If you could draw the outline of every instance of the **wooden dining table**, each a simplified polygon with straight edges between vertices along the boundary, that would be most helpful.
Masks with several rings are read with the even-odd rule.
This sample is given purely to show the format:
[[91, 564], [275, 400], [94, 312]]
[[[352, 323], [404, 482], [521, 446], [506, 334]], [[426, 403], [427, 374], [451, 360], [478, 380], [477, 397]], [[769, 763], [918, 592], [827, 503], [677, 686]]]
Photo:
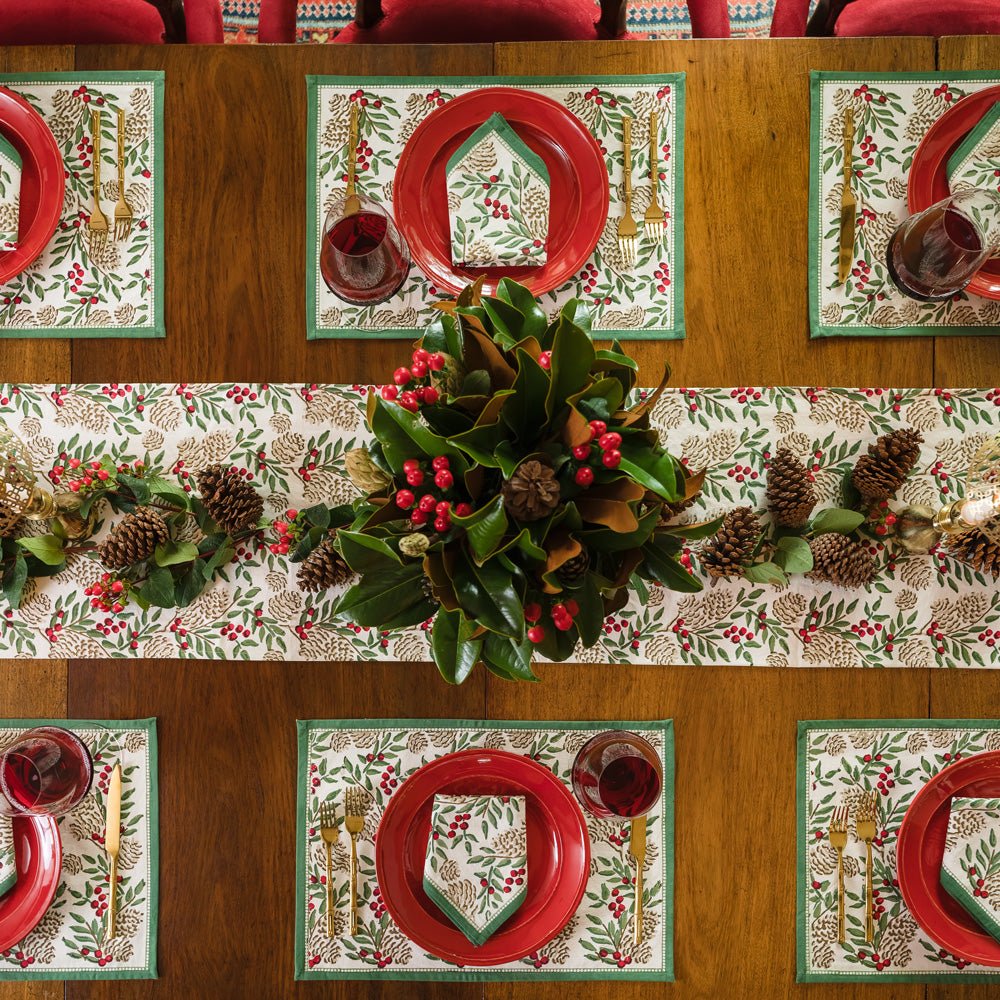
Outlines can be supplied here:
[[[91, 1000], [351, 997], [555, 1000], [567, 992], [564, 983], [298, 983], [293, 980], [297, 718], [674, 719], [676, 728], [676, 984], [573, 982], [573, 993], [588, 997], [762, 998], [797, 997], [973, 1000], [993, 995], [995, 984], [795, 984], [795, 739], [797, 719], [995, 716], [1000, 705], [1000, 671], [867, 670], [569, 664], [541, 666], [539, 684], [510, 684], [478, 671], [460, 687], [445, 686], [432, 665], [356, 662], [3, 661], [0, 665], [0, 717], [158, 718], [160, 803], [159, 980], [0, 983], [0, 1000]], [[0, 72], [165, 69], [166, 338], [162, 340], [0, 340], [0, 382], [382, 382], [407, 350], [403, 341], [305, 340], [306, 74], [382, 75], [629, 74], [684, 71], [687, 75], [685, 162], [686, 341], [628, 344], [650, 380], [669, 362], [677, 385], [974, 386], [998, 382], [1000, 336], [809, 340], [807, 305], [809, 70], [893, 71], [988, 70], [1000, 66], [1000, 38], [868, 39], [540, 43], [457, 46], [217, 46], [0, 48]]]

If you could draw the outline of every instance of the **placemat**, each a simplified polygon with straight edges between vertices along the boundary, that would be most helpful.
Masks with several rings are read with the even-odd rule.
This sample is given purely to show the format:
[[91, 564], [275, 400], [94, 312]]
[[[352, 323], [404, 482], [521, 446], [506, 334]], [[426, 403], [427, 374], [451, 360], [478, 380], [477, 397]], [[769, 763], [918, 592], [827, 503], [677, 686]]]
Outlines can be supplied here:
[[[907, 217], [907, 179], [914, 152], [932, 124], [964, 96], [1000, 82], [1000, 76], [980, 73], [869, 74], [813, 71], [811, 79], [810, 199], [809, 220], [809, 289], [811, 337], [977, 334], [994, 335], [1000, 327], [1000, 302], [963, 293], [945, 302], [922, 303], [904, 296], [892, 284], [885, 265], [888, 239]], [[856, 127], [854, 193], [858, 199], [855, 262], [851, 277], [844, 285], [836, 284], [839, 249], [839, 224], [843, 171], [843, 115], [848, 106], [854, 109]]]
[[[61, 880], [54, 901], [37, 926], [21, 942], [0, 954], [0, 980], [156, 979], [157, 973], [158, 869], [158, 804], [156, 719], [126, 721], [39, 719], [0, 720], [0, 745], [6, 745], [26, 730], [43, 724], [72, 729], [92, 751], [95, 775], [90, 793], [74, 811], [58, 820], [63, 852]], [[122, 765], [122, 830], [119, 862], [118, 935], [109, 942], [104, 941], [105, 916], [100, 908], [105, 898], [109, 859], [101, 846], [105, 830], [105, 792], [115, 762]]]
[[[307, 338], [411, 338], [432, 313], [431, 303], [454, 296], [437, 290], [414, 266], [400, 290], [383, 304], [361, 307], [347, 304], [327, 289], [319, 270], [320, 233], [331, 196], [343, 189], [350, 103], [361, 102], [361, 147], [357, 161], [359, 190], [391, 209], [395, 169], [404, 146], [420, 122], [452, 98], [477, 89], [499, 86], [526, 88], [561, 103], [587, 126], [606, 154], [610, 176], [610, 204], [607, 222], [592, 257], [572, 279], [539, 299], [544, 310], [554, 315], [569, 298], [581, 297], [593, 305], [595, 332], [627, 339], [679, 339], [684, 337], [683, 298], [683, 187], [684, 73], [643, 76], [433, 78], [308, 76], [307, 181]], [[617, 223], [623, 209], [621, 117], [629, 112], [634, 118], [632, 133], [633, 214], [640, 223], [649, 201], [649, 112], [659, 110], [661, 135], [659, 200], [667, 215], [666, 237], [658, 249], [640, 238], [637, 263], [633, 269], [623, 270], [617, 248]]]
[[[0, 338], [64, 337], [69, 338], [152, 338], [165, 336], [163, 297], [163, 72], [0, 74], [0, 84], [14, 90], [43, 116], [62, 153], [66, 175], [66, 190], [62, 218], [48, 246], [32, 266], [0, 287]], [[105, 250], [92, 255], [86, 226], [93, 203], [91, 110], [102, 110], [101, 175], [101, 205], [112, 229], [118, 190], [117, 167], [117, 108], [126, 111], [126, 198], [135, 215], [129, 236], [122, 243], [109, 238]]]
[[[388, 979], [450, 981], [519, 980], [673, 980], [673, 793], [674, 755], [672, 722], [539, 722], [414, 720], [314, 720], [298, 722], [296, 926], [295, 965], [297, 979]], [[628, 854], [629, 823], [586, 817], [591, 843], [590, 875], [582, 904], [568, 926], [543, 948], [518, 962], [487, 968], [462, 968], [424, 953], [400, 933], [391, 922], [375, 880], [373, 840], [387, 801], [421, 764], [458, 750], [477, 746], [526, 755], [552, 770], [568, 787], [576, 753], [594, 733], [616, 727], [640, 733], [656, 747], [663, 764], [663, 789], [659, 803], [648, 816], [644, 898], [644, 939], [637, 949], [632, 944], [633, 865]], [[360, 924], [357, 936], [340, 933], [331, 940], [326, 933], [325, 848], [318, 829], [318, 803], [335, 799], [342, 823], [344, 791], [351, 785], [364, 788], [371, 803], [358, 844]], [[333, 852], [338, 906], [347, 918], [349, 843], [344, 832]]]

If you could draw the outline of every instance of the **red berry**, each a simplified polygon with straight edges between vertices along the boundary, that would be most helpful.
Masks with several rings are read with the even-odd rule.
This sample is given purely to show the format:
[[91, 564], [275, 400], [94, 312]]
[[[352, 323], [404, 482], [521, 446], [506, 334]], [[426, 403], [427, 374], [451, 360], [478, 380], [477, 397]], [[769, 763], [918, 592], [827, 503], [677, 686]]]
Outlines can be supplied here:
[[398, 367], [393, 374], [393, 381], [398, 385], [405, 385], [411, 381], [411, 370], [405, 367]]
[[426, 513], [428, 513], [434, 510], [437, 504], [437, 500], [432, 494], [428, 493], [421, 497], [418, 505], [420, 510]]
[[456, 505], [453, 512], [456, 515], [460, 517], [468, 517], [473, 513], [473, 509], [470, 503], [463, 502]]
[[450, 518], [445, 517], [437, 517], [434, 522], [434, 527], [437, 532], [443, 533], [449, 530], [451, 526]]
[[575, 600], [571, 599], [565, 602], [568, 614], [574, 617], [579, 614], [579, 605]]
[[575, 474], [574, 479], [577, 485], [585, 488], [590, 486], [594, 480], [594, 471], [588, 466], [583, 466], [578, 469]]
[[615, 449], [612, 449], [604, 452], [602, 456], [602, 463], [608, 468], [617, 468], [621, 461], [621, 452]]
[[536, 625], [527, 630], [527, 637], [531, 643], [538, 644], [544, 641], [545, 635], [544, 626]]
[[392, 401], [396, 399], [398, 395], [398, 388], [394, 385], [388, 385], [382, 387], [380, 391], [382, 398], [388, 401]]
[[549, 370], [551, 366], [551, 352], [541, 352], [538, 360], [539, 366], [546, 370]]
[[447, 455], [441, 455], [434, 457], [431, 464], [434, 471], [439, 471], [443, 469], [448, 469], [450, 466], [450, 461]]
[[437, 389], [431, 386], [423, 388], [423, 401], [427, 404], [433, 404], [437, 402], [439, 398], [439, 393]]
[[420, 507], [412, 512], [411, 517], [411, 523], [418, 526], [426, 523], [429, 519], [429, 514]]
[[428, 359], [428, 364], [431, 370], [438, 371], [442, 369], [445, 364], [445, 360], [443, 356], [435, 353], [430, 355]]
[[574, 458], [580, 461], [586, 460], [588, 458], [590, 451], [590, 444], [582, 444], [572, 448], [572, 454]]
[[454, 478], [451, 472], [447, 469], [442, 469], [436, 473], [434, 481], [438, 488], [445, 490], [450, 488], [454, 482]]
[[590, 429], [592, 439], [597, 438], [606, 433], [607, 429], [607, 426], [605, 422], [598, 420], [591, 420], [588, 425]]
[[616, 432], [607, 432], [599, 437], [598, 444], [602, 451], [607, 451], [617, 449], [620, 447], [622, 440], [621, 435]]
[[542, 610], [539, 604], [534, 602], [524, 606], [524, 616], [527, 621], [532, 622], [538, 621], [542, 614]]
[[409, 509], [414, 505], [415, 499], [414, 495], [411, 491], [403, 489], [397, 492], [395, 499], [397, 507], [405, 510]]
[[410, 368], [413, 378], [424, 378], [427, 374], [428, 368], [426, 362], [415, 361]]
[[435, 510], [436, 515], [445, 517], [450, 516], [451, 508], [450, 502], [446, 501], [441, 501], [436, 503]]

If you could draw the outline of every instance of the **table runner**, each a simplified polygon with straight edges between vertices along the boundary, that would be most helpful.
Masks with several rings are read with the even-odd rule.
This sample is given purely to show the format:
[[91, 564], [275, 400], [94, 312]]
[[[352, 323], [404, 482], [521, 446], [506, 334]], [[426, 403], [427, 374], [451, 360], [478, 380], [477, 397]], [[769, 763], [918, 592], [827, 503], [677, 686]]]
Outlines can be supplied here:
[[[412, 338], [432, 313], [430, 304], [454, 295], [436, 290], [415, 264], [400, 290], [382, 304], [360, 307], [345, 303], [326, 288], [319, 270], [319, 238], [330, 198], [345, 185], [345, 152], [351, 100], [362, 101], [360, 141], [369, 143], [358, 156], [358, 190], [391, 208], [395, 169], [406, 141], [427, 115], [455, 96], [485, 87], [508, 86], [529, 89], [563, 104], [584, 123], [598, 141], [610, 164], [610, 204], [607, 222], [594, 253], [581, 270], [561, 287], [539, 298], [542, 308], [554, 315], [569, 298], [580, 297], [594, 306], [594, 330], [628, 339], [683, 339], [683, 185], [684, 73], [649, 76], [606, 77], [459, 77], [417, 78], [395, 77], [308, 77], [309, 124], [307, 130], [307, 338]], [[651, 193], [648, 175], [648, 117], [653, 109], [659, 110], [661, 138], [659, 200], [667, 215], [666, 238], [656, 252], [640, 237], [637, 265], [626, 272], [621, 268], [617, 245], [617, 223], [623, 209], [621, 114], [632, 113], [633, 214], [640, 223]]]
[[[0, 286], [0, 338], [66, 337], [71, 338], [122, 337], [143, 338], [164, 337], [163, 282], [163, 72], [0, 74], [0, 85], [11, 88], [38, 111], [54, 134], [66, 167], [66, 190], [62, 218], [47, 248], [29, 269]], [[126, 111], [126, 197], [135, 214], [131, 231], [124, 243], [109, 239], [105, 250], [92, 256], [86, 229], [93, 202], [90, 111], [102, 110], [102, 207], [112, 229], [118, 190], [116, 108]]]
[[[0, 745], [6, 745], [24, 730], [41, 725], [55, 725], [73, 730], [88, 746], [94, 759], [94, 781], [90, 792], [81, 805], [58, 821], [63, 850], [62, 877], [54, 900], [37, 927], [18, 944], [0, 954], [0, 980], [157, 979], [156, 951], [158, 908], [158, 808], [156, 719], [138, 720], [0, 720]], [[118, 935], [109, 942], [104, 941], [105, 916], [97, 916], [105, 889], [109, 861], [101, 845], [105, 824], [105, 795], [111, 771], [116, 762], [123, 764], [122, 833], [119, 861]]]
[[[954, 761], [983, 751], [1000, 749], [1000, 723], [995, 720], [868, 720], [800, 721], [798, 729], [797, 791], [798, 870], [797, 875], [797, 981], [998, 981], [1000, 970], [960, 960], [934, 943], [920, 930], [906, 906], [896, 882], [896, 837], [907, 807], [924, 783]], [[874, 948], [864, 942], [864, 846], [854, 839], [854, 813], [862, 790], [877, 788], [881, 791], [879, 835], [873, 843], [874, 885], [877, 897]], [[832, 809], [840, 804], [851, 806], [850, 837], [845, 854], [847, 946], [837, 944], [837, 886], [836, 853], [826, 840]]]
[[[1000, 666], [990, 641], [1000, 624], [1000, 587], [947, 555], [908, 556], [876, 547], [881, 572], [872, 590], [846, 591], [796, 576], [784, 590], [738, 580], [710, 584], [701, 594], [683, 595], [653, 585], [606, 621], [602, 641], [575, 657], [587, 662], [841, 666]], [[343, 454], [368, 439], [362, 418], [368, 387], [339, 385], [115, 384], [102, 386], [0, 385], [0, 416], [24, 439], [43, 473], [63, 454], [89, 459], [115, 442], [117, 461], [141, 460], [183, 483], [183, 474], [220, 461], [246, 470], [265, 499], [266, 518], [321, 502], [343, 503], [357, 496], [344, 471]], [[651, 414], [666, 447], [694, 469], [710, 468], [702, 499], [686, 516], [698, 520], [745, 503], [763, 508], [769, 457], [785, 446], [810, 463], [824, 505], [834, 502], [845, 474], [870, 441], [895, 427], [914, 426], [926, 437], [918, 465], [901, 492], [902, 501], [941, 505], [951, 499], [977, 446], [995, 431], [1000, 389], [740, 388], [667, 390]], [[308, 595], [297, 589], [288, 559], [262, 549], [245, 551], [227, 574], [189, 607], [95, 616], [81, 590], [98, 576], [97, 563], [80, 557], [53, 579], [31, 582], [21, 608], [0, 620], [0, 656], [361, 660], [430, 660], [426, 631], [416, 628], [388, 633], [334, 622], [331, 610], [337, 591]]]
[[[673, 793], [674, 755], [672, 722], [535, 722], [435, 720], [298, 721], [296, 927], [295, 960], [296, 979], [389, 979], [466, 981], [543, 979], [556, 980], [673, 980]], [[591, 842], [590, 878], [579, 910], [569, 925], [539, 951], [518, 962], [482, 969], [461, 968], [421, 952], [392, 925], [376, 884], [372, 838], [388, 800], [412, 772], [423, 763], [461, 749], [479, 746], [527, 755], [553, 771], [568, 786], [575, 754], [594, 733], [614, 726], [643, 734], [657, 749], [663, 765], [663, 794], [648, 818], [644, 903], [644, 940], [636, 950], [632, 945], [633, 866], [628, 855], [628, 823], [586, 818]], [[335, 798], [342, 825], [344, 789], [361, 784], [372, 802], [358, 845], [360, 928], [354, 939], [340, 931], [346, 918], [350, 844], [343, 831], [333, 853], [338, 912], [338, 937], [326, 937], [325, 848], [318, 829], [318, 803]]]
[[[809, 292], [811, 337], [859, 335], [879, 336], [973, 334], [995, 334], [1000, 326], [1000, 302], [962, 293], [948, 302], [921, 303], [904, 296], [891, 284], [885, 264], [888, 239], [907, 215], [907, 178], [914, 152], [931, 125], [960, 98], [1000, 82], [1000, 76], [974, 72], [875, 74], [814, 71], [811, 75], [810, 205], [809, 214]], [[852, 188], [859, 201], [853, 274], [844, 285], [836, 285], [843, 164], [843, 112], [848, 105], [854, 109], [859, 137], [854, 146], [855, 176]]]

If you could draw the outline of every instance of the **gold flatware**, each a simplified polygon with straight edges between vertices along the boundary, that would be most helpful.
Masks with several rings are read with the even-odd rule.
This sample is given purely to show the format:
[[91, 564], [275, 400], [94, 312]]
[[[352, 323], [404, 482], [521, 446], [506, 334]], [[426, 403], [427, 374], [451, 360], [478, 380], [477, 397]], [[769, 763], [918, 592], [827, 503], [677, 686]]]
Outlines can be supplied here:
[[646, 815], [631, 819], [629, 852], [636, 864], [636, 873], [634, 889], [634, 919], [635, 923], [634, 938], [634, 944], [638, 946], [642, 939], [643, 907], [642, 903], [643, 891], [643, 873], [646, 849]]
[[121, 765], [117, 762], [111, 774], [105, 806], [106, 818], [104, 841], [104, 848], [109, 857], [109, 881], [107, 918], [105, 935], [106, 941], [116, 937], [117, 883], [118, 863], [120, 843], [122, 776]]
[[335, 937], [335, 920], [332, 869], [332, 851], [339, 838], [339, 830], [336, 819], [334, 802], [325, 802], [320, 805], [319, 814], [320, 832], [325, 845], [326, 857], [326, 898], [327, 936], [331, 938]]
[[843, 138], [844, 175], [841, 199], [839, 257], [838, 268], [838, 284], [844, 283], [850, 275], [854, 258], [854, 248], [857, 202], [852, 190], [853, 174], [853, 152], [855, 133], [853, 108], [848, 107], [845, 112]]
[[665, 224], [664, 212], [658, 202], [658, 186], [659, 180], [658, 157], [659, 152], [658, 133], [658, 114], [655, 110], [650, 113], [649, 127], [650, 131], [650, 147], [649, 151], [651, 186], [651, 194], [650, 203], [644, 215], [644, 231], [654, 243], [659, 243], [664, 236]]
[[346, 196], [343, 211], [343, 216], [348, 216], [358, 213], [361, 208], [360, 199], [355, 190], [357, 148], [359, 139], [359, 115], [357, 103], [352, 101], [350, 111], [350, 121], [347, 154], [347, 175]]
[[831, 819], [828, 834], [830, 844], [837, 851], [838, 897], [838, 942], [842, 944], [846, 943], [845, 912], [845, 897], [843, 852], [847, 845], [848, 837], [849, 810], [847, 806], [843, 806], [834, 810]]
[[93, 206], [88, 223], [91, 253], [96, 254], [103, 250], [107, 242], [109, 230], [108, 220], [101, 208], [100, 201], [101, 137], [101, 111], [95, 109], [91, 115], [91, 126], [93, 151], [92, 158], [93, 198]]
[[351, 838], [350, 902], [351, 909], [350, 918], [350, 935], [355, 935], [358, 930], [357, 877], [358, 866], [357, 851], [357, 840], [363, 829], [366, 808], [365, 795], [361, 788], [354, 786], [347, 789], [345, 797], [345, 827]]
[[130, 233], [133, 219], [133, 212], [125, 197], [125, 113], [123, 109], [117, 109], [117, 153], [118, 197], [114, 214], [115, 221], [114, 236], [115, 241], [127, 239]]
[[878, 791], [870, 791], [863, 796], [859, 804], [856, 822], [856, 833], [859, 840], [866, 844], [866, 875], [865, 880], [866, 906], [865, 941], [874, 945], [873, 888], [873, 869], [872, 842], [876, 835], [876, 825], [878, 814]]
[[624, 160], [624, 182], [625, 200], [624, 213], [618, 224], [618, 245], [623, 267], [627, 269], [634, 266], [636, 258], [636, 239], [638, 231], [631, 209], [632, 188], [631, 183], [631, 131], [632, 119], [628, 117], [622, 117]]

